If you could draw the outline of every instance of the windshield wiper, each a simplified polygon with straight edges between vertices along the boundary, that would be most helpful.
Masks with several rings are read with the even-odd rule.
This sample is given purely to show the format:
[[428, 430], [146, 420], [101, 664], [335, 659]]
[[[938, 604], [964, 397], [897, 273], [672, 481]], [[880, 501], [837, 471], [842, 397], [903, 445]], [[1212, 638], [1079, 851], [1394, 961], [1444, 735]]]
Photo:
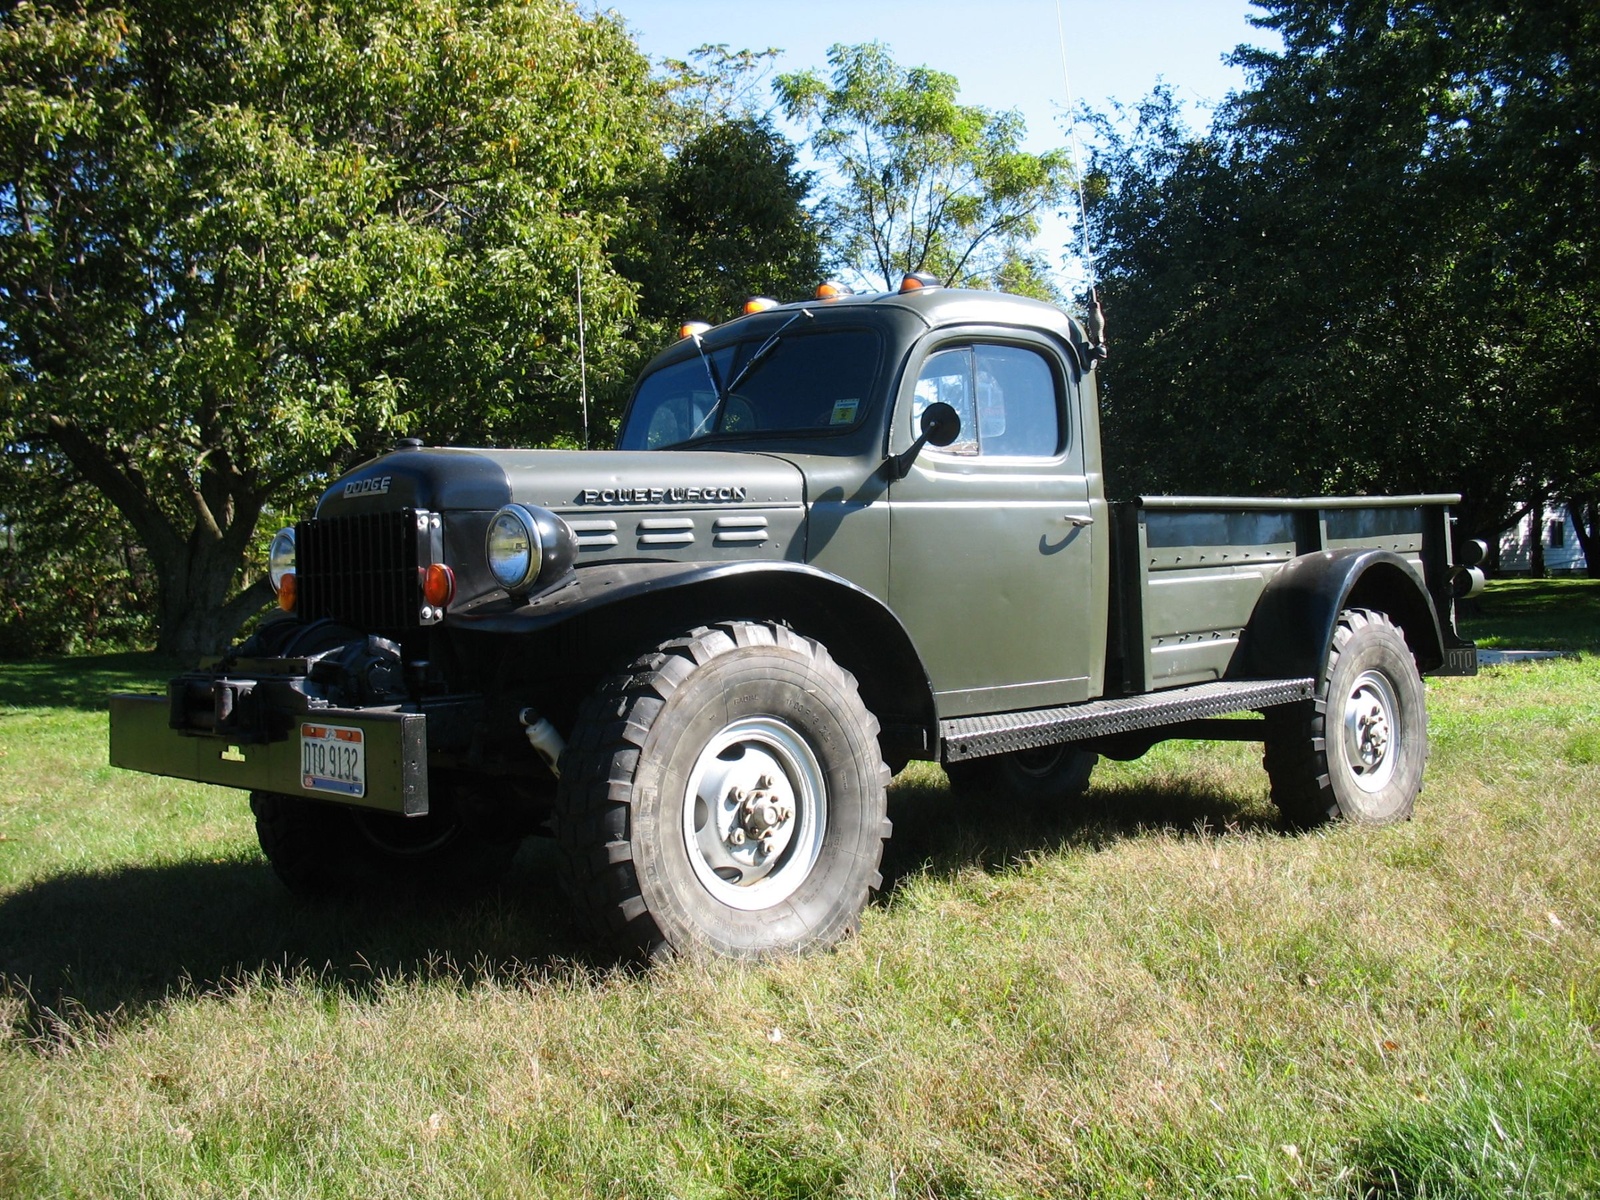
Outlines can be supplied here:
[[802, 308], [793, 314], [758, 347], [726, 386], [721, 385], [719, 375], [711, 358], [704, 350], [699, 335], [694, 335], [694, 342], [704, 364], [716, 395], [715, 402], [704, 418], [698, 423], [685, 442], [718, 432], [716, 428], [727, 400], [773, 352], [781, 341], [782, 334], [798, 319], [814, 319], [810, 309]]
[[732, 394], [751, 375], [756, 367], [768, 358], [778, 345], [784, 332], [792, 324], [801, 318], [812, 319], [813, 315], [809, 309], [800, 309], [795, 313], [765, 340], [750, 357], [727, 387], [727, 393]]
[[719, 373], [711, 356], [707, 354], [704, 348], [702, 334], [694, 333], [691, 338], [704, 366], [715, 397], [719, 406], [724, 393], [724, 390]]

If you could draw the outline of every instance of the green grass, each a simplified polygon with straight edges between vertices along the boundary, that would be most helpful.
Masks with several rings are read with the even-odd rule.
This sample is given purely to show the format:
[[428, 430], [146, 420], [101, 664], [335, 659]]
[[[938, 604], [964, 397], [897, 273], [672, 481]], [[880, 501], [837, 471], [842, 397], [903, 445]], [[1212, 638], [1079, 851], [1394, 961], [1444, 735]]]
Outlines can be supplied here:
[[1134, 764], [1101, 764], [1089, 797], [1071, 812], [1036, 818], [959, 806], [936, 768], [915, 765], [895, 784], [886, 894], [866, 915], [860, 935], [829, 955], [755, 966], [689, 960], [639, 972], [587, 960], [556, 895], [547, 848], [531, 843], [498, 893], [459, 905], [391, 900], [323, 909], [288, 898], [259, 859], [242, 796], [109, 770], [95, 687], [159, 684], [165, 671], [119, 657], [0, 668], [0, 1196], [1100, 1197], [1588, 1197], [1600, 1193], [1600, 666], [1594, 651], [1600, 584], [1491, 587], [1473, 632], [1524, 648], [1536, 637], [1582, 654], [1428, 682], [1434, 757], [1415, 820], [1396, 829], [1277, 834], [1255, 746], [1168, 743]]
[[1571, 578], [1567, 579], [1508, 579], [1495, 581], [1483, 594], [1460, 603], [1458, 624], [1462, 633], [1487, 648], [1581, 650], [1600, 654], [1600, 581]]

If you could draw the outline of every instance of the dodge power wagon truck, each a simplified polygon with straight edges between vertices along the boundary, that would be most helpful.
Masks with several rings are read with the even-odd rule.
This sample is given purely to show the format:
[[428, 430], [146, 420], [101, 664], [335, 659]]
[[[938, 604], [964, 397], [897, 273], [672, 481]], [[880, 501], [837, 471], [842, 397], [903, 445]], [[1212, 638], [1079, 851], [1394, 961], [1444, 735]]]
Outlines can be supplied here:
[[112, 698], [111, 762], [126, 768], [248, 789], [263, 852], [291, 889], [324, 893], [382, 877], [465, 885], [491, 880], [526, 834], [554, 827], [567, 895], [589, 933], [624, 953], [697, 948], [734, 956], [793, 951], [831, 943], [853, 929], [879, 877], [889, 779], [911, 759], [933, 760], [991, 804], [1041, 802], [1082, 790], [1098, 754], [1131, 759], [1167, 737], [1261, 740], [1274, 801], [1293, 826], [1337, 818], [1379, 824], [1407, 818], [1421, 787], [1428, 737], [1421, 672], [1473, 672], [1475, 649], [1454, 632], [1454, 597], [1472, 585], [1452, 548], [1449, 496], [1282, 499], [1154, 497], [1108, 504], [1102, 473], [1092, 341], [1055, 307], [1015, 297], [926, 286], [771, 307], [688, 335], [654, 359], [636, 384], [613, 452], [428, 448], [410, 438], [334, 483], [309, 518], [275, 537], [270, 568], [284, 614], [217, 662], [172, 680], [167, 695]]

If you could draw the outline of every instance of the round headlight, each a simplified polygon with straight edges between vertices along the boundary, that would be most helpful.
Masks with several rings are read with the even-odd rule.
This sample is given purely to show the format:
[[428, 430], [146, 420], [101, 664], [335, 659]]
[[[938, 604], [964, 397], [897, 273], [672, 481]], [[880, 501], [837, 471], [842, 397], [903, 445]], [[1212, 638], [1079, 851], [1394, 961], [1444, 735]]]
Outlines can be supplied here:
[[295, 531], [293, 527], [286, 527], [278, 531], [274, 536], [270, 545], [268, 559], [268, 572], [271, 585], [275, 592], [281, 591], [284, 576], [293, 574], [296, 569], [296, 550]]
[[532, 513], [519, 504], [503, 507], [490, 522], [486, 539], [486, 552], [489, 568], [496, 581], [508, 591], [519, 591], [530, 585], [538, 576], [543, 560], [543, 546], [537, 523]]

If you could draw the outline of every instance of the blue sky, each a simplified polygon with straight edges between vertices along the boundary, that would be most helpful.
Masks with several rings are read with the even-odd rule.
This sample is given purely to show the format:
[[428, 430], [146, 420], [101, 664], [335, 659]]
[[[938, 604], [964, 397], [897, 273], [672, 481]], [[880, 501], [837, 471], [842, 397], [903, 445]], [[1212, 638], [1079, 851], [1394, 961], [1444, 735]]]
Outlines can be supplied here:
[[1065, 144], [1058, 116], [1065, 106], [1060, 29], [1065, 31], [1066, 58], [1074, 97], [1099, 107], [1109, 99], [1135, 102], [1163, 77], [1192, 105], [1212, 104], [1243, 82], [1241, 73], [1223, 65], [1220, 59], [1242, 41], [1268, 45], [1267, 35], [1248, 24], [1248, 0], [1059, 0], [1046, 0], [803, 0], [769, 4], [758, 0], [615, 0], [607, 6], [620, 13], [650, 56], [681, 56], [702, 43], [728, 43], [733, 49], [777, 47], [785, 51], [779, 69], [826, 68], [826, 48], [833, 43], [886, 42], [899, 62], [949, 71], [961, 80], [963, 101], [998, 109], [1021, 108], [1036, 145]]
[[[1027, 121], [1031, 150], [1072, 145], [1061, 115], [1067, 110], [1067, 78], [1074, 100], [1102, 109], [1112, 100], [1133, 104], [1164, 78], [1189, 107], [1192, 121], [1204, 125], [1208, 108], [1244, 82], [1241, 72], [1223, 65], [1222, 58], [1240, 43], [1277, 44], [1274, 38], [1248, 24], [1249, 0], [1058, 0], [920, 0], [614, 0], [601, 6], [620, 12], [647, 55], [681, 57], [699, 44], [726, 43], [733, 49], [782, 48], [778, 70], [825, 69], [829, 44], [884, 41], [903, 65], [925, 65], [954, 74], [960, 80], [962, 101], [994, 109], [1020, 109]], [[1064, 222], [1051, 221], [1040, 244], [1053, 252], [1071, 235]]]

